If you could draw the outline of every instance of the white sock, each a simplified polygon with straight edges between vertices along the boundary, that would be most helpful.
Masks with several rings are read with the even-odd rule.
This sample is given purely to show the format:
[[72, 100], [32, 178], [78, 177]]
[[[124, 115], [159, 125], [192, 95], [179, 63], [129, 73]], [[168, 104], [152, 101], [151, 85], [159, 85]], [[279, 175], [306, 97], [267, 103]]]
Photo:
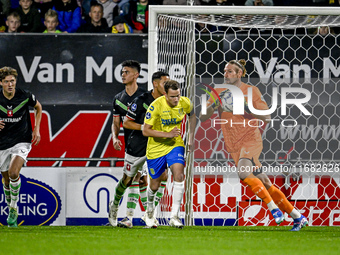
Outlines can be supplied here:
[[173, 201], [172, 205], [171, 218], [178, 215], [180, 209], [181, 203], [183, 196], [184, 192], [184, 188], [185, 184], [183, 180], [183, 182], [178, 182], [174, 181], [173, 190]]
[[278, 207], [277, 206], [273, 201], [273, 200], [267, 204], [269, 210], [272, 211], [273, 209], [277, 209]]
[[154, 198], [157, 191], [155, 191], [155, 192], [150, 189], [150, 187], [148, 187], [147, 192], [147, 200], [148, 198], [147, 205], [147, 212], [150, 212], [154, 210]]
[[290, 214], [289, 214], [293, 219], [297, 219], [301, 217], [301, 213], [294, 208]]

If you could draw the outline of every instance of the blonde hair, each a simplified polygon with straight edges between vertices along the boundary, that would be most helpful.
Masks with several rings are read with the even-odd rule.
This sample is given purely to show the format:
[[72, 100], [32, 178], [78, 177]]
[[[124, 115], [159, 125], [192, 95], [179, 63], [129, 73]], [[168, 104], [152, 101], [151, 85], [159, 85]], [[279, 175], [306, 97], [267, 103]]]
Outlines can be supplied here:
[[241, 60], [236, 61], [238, 60], [232, 60], [228, 62], [228, 64], [232, 64], [236, 66], [238, 69], [239, 70], [243, 71], [242, 72], [242, 77], [244, 77], [246, 73], [245, 64], [246, 66], [246, 61], [243, 59], [239, 59]]
[[55, 20], [59, 22], [58, 18], [58, 14], [55, 10], [49, 9], [45, 14], [45, 20], [50, 17], [50, 18], [54, 18], [57, 19]]

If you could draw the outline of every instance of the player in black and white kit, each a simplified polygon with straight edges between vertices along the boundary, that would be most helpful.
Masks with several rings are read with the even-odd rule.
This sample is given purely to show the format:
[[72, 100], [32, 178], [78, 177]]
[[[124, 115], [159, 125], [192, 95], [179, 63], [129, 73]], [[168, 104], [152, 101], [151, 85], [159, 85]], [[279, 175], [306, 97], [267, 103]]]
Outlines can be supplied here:
[[[17, 227], [17, 220], [18, 216], [17, 209], [17, 205], [21, 183], [20, 176], [20, 171], [25, 162], [28, 155], [31, 149], [31, 143], [37, 145], [40, 141], [40, 125], [42, 113], [42, 106], [31, 92], [16, 88], [18, 74], [16, 70], [10, 67], [4, 67], [0, 69], [0, 84], [2, 88], [0, 92], [0, 169], [2, 176], [3, 187], [6, 200], [9, 210], [7, 221], [9, 227]], [[30, 118], [29, 107], [33, 107], [35, 111], [35, 123], [33, 131]]]
[[[143, 136], [142, 132], [145, 115], [150, 104], [157, 98], [161, 96], [165, 93], [164, 84], [169, 78], [169, 74], [159, 71], [152, 74], [152, 79], [153, 89], [137, 97], [133, 102], [127, 113], [123, 123], [123, 127], [132, 131], [128, 139], [126, 147], [126, 153], [132, 157], [134, 161], [131, 162], [131, 173], [136, 174], [136, 171], [142, 168], [147, 173], [146, 154], [146, 150], [148, 138]], [[135, 206], [138, 202], [138, 196], [131, 196], [128, 201], [133, 206], [128, 206], [127, 217], [117, 224], [121, 227], [131, 228], [133, 226], [132, 221]], [[156, 203], [158, 203], [164, 193], [167, 179], [167, 172], [165, 171], [162, 177], [162, 184], [157, 193], [157, 198]], [[138, 180], [140, 176], [140, 172], [139, 170], [132, 183], [136, 183], [136, 179]], [[144, 203], [142, 202], [144, 209], [146, 209], [147, 203], [147, 196]], [[157, 226], [159, 222], [155, 221], [155, 225]], [[146, 188], [145, 193], [146, 195]]]
[[[133, 60], [127, 60], [122, 63], [122, 69], [121, 74], [122, 78], [122, 82], [125, 86], [125, 89], [119, 93], [114, 97], [113, 104], [113, 123], [111, 129], [112, 133], [113, 145], [115, 150], [121, 150], [122, 143], [118, 138], [120, 128], [120, 124], [122, 123], [129, 108], [133, 100], [138, 96], [145, 92], [145, 90], [139, 87], [137, 83], [137, 79], [139, 76], [141, 69], [140, 62]], [[131, 183], [134, 176], [131, 172], [130, 165], [131, 159], [129, 154], [125, 153], [124, 165], [123, 172], [123, 177], [118, 183], [115, 189], [115, 193], [114, 198], [110, 203], [109, 220], [110, 224], [115, 227], [117, 226], [117, 218], [118, 206], [121, 199], [126, 189]], [[128, 142], [128, 138], [133, 130], [124, 129], [124, 134], [125, 148]], [[147, 178], [145, 178], [145, 182], [144, 185], [147, 185]]]

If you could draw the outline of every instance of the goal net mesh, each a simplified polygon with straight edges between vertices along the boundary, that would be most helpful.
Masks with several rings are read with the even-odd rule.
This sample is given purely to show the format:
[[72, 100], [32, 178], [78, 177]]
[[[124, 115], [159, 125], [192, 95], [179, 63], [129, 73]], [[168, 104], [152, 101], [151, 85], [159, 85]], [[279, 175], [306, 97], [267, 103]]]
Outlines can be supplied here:
[[[340, 37], [334, 34], [332, 27], [340, 26], [340, 16], [292, 15], [226, 15], [204, 14], [172, 15], [159, 14], [157, 18], [157, 49], [154, 54], [157, 61], [157, 69], [169, 72], [172, 79], [179, 81], [182, 86], [182, 95], [187, 96], [193, 101], [197, 117], [203, 109], [204, 98], [209, 98], [213, 88], [224, 83], [223, 77], [225, 64], [231, 60], [245, 59], [247, 74], [241, 81], [255, 86], [260, 90], [269, 107], [271, 107], [273, 98], [277, 92], [278, 106], [271, 116], [274, 121], [260, 127], [263, 140], [263, 149], [260, 159], [272, 183], [278, 187], [295, 207], [308, 218], [310, 225], [340, 225], [340, 189], [339, 166], [340, 152], [339, 145], [340, 85], [339, 81], [340, 71]], [[204, 122], [197, 121], [194, 153], [187, 155], [186, 178], [186, 192], [181, 209], [180, 215], [185, 221], [186, 225], [276, 225], [266, 205], [259, 200], [239, 179], [234, 167], [234, 163], [225, 146], [221, 129], [215, 120], [220, 118], [217, 110], [210, 119]], [[172, 176], [169, 175], [167, 189], [159, 207], [157, 216], [165, 225], [170, 215], [172, 199]], [[282, 105], [282, 98], [299, 99], [307, 97], [304, 93], [288, 92], [294, 88], [302, 88], [310, 92], [311, 98], [302, 106], [312, 115], [307, 115], [295, 104]], [[293, 220], [286, 214], [284, 225], [292, 225]], [[282, 92], [286, 88], [286, 95]]]

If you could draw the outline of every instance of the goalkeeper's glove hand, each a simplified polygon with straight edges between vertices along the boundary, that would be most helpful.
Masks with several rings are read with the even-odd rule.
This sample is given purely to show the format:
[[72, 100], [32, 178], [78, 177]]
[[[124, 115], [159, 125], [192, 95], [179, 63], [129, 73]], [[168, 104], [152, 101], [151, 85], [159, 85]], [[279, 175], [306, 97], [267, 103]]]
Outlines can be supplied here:
[[246, 113], [251, 114], [250, 110], [249, 109], [248, 104], [245, 98], [244, 103], [244, 109]]
[[[217, 102], [212, 103], [211, 106], [215, 111], [220, 105], [220, 101], [218, 100], [215, 101]], [[219, 98], [221, 99], [225, 94], [226, 93], [230, 90], [228, 89], [227, 89], [223, 91], [219, 94]]]

